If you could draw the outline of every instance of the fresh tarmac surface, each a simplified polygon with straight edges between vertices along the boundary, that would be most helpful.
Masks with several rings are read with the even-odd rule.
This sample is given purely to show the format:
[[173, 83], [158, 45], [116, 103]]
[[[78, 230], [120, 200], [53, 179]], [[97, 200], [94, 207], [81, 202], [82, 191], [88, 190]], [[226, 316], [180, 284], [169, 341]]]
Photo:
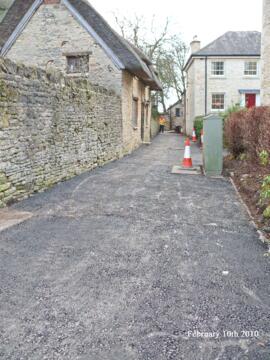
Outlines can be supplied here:
[[[15, 205], [10, 209], [33, 213], [33, 218], [0, 232], [0, 360], [82, 359], [89, 360], [270, 360], [270, 318], [269, 257], [264, 256], [266, 252], [249, 220], [228, 179], [209, 179], [199, 175], [171, 175], [172, 166], [179, 164], [183, 156], [183, 139], [173, 133], [157, 136], [151, 146], [143, 146], [131, 155], [73, 179]], [[199, 162], [200, 156], [198, 148], [193, 146], [193, 153]]]

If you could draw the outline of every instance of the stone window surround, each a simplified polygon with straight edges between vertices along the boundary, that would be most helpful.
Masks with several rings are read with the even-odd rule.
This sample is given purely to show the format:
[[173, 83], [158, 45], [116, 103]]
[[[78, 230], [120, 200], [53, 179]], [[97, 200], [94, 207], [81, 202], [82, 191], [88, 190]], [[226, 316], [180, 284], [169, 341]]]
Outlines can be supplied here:
[[87, 72], [70, 72], [66, 71], [67, 75], [70, 76], [79, 76], [83, 75], [85, 76], [89, 75], [90, 65], [90, 55], [92, 55], [92, 51], [76, 51], [74, 52], [63, 52], [62, 55], [67, 58], [66, 59], [66, 61], [68, 57], [81, 57], [88, 56], [89, 58], [89, 68]]

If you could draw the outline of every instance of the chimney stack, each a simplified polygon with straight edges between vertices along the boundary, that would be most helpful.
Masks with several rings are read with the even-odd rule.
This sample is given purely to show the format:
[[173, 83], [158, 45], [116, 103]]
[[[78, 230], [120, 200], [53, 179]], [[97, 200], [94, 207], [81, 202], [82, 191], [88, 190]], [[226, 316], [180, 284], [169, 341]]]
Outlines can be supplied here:
[[191, 54], [193, 54], [200, 50], [201, 46], [201, 42], [199, 41], [197, 36], [194, 36], [193, 40], [190, 44], [191, 50]]

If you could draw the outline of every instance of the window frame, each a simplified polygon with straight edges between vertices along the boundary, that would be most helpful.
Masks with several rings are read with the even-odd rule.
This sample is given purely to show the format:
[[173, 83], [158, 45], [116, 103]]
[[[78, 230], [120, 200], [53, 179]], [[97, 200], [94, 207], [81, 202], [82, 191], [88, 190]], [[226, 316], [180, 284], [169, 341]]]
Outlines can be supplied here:
[[[134, 129], [136, 129], [138, 128], [139, 114], [139, 98], [133, 96], [132, 99], [132, 125]], [[136, 103], [136, 108], [135, 106]]]
[[147, 127], [149, 126], [149, 122], [148, 120], [149, 114], [150, 102], [148, 101], [146, 101], [144, 105], [145, 107], [145, 126]]
[[[244, 76], [247, 77], [258, 77], [258, 61], [254, 61], [255, 60], [251, 61], [245, 61], [244, 64]], [[255, 74], [249, 73], [253, 71], [249, 69], [246, 69], [246, 65], [248, 64], [256, 64], [256, 72]], [[248, 73], [245, 72], [250, 72]]]
[[179, 107], [175, 108], [175, 117], [181, 117], [181, 109], [182, 108]]
[[[90, 70], [90, 64], [89, 53], [81, 53], [75, 54], [77, 53], [73, 53], [69, 54], [65, 54], [66, 60], [66, 73], [69, 75], [88, 74]], [[84, 70], [83, 68], [79, 69], [76, 68], [75, 71], [70, 71], [70, 66], [69, 61], [72, 59], [76, 60], [77, 59], [81, 59], [85, 58], [84, 65], [86, 66]], [[78, 65], [79, 64], [75, 65], [78, 66]]]
[[[221, 112], [225, 110], [225, 100], [226, 94], [223, 92], [214, 92], [216, 93], [212, 93], [211, 96], [211, 111], [214, 111]], [[223, 108], [214, 108], [213, 105], [213, 97], [215, 96], [223, 96]]]
[[[211, 76], [214, 77], [224, 77], [225, 75], [225, 61], [216, 60], [212, 60], [214, 61], [211, 61]], [[217, 64], [223, 64], [223, 66], [222, 73], [218, 73], [218, 74], [214, 72], [221, 72], [221, 70], [215, 69], [215, 65]]]

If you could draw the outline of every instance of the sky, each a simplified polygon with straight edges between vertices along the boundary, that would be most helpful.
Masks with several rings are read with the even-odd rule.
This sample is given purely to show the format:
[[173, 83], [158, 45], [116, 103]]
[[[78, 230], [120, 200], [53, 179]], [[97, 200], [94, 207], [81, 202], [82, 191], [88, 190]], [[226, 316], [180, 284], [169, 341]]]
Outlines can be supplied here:
[[[188, 44], [192, 41], [193, 37], [196, 35], [201, 42], [201, 47], [205, 46], [223, 34], [227, 31], [261, 31], [262, 27], [262, 0], [227, 0], [223, 1], [215, 0], [167, 0], [163, 1], [137, 0], [133, 1], [125, 0], [88, 0], [96, 9], [115, 29], [119, 31], [114, 20], [114, 13], [120, 18], [123, 16], [133, 18], [135, 13], [139, 16], [143, 16], [150, 25], [153, 15], [155, 15], [156, 23], [162, 27], [166, 22], [166, 18], [170, 18], [170, 31], [173, 33], [181, 34], [183, 40]], [[168, 105], [174, 103], [176, 99], [175, 95], [172, 95]]]
[[109, 22], [114, 27], [114, 20], [113, 13], [117, 13], [119, 16], [123, 15], [132, 17], [134, 13], [139, 15], [143, 15], [150, 20], [153, 14], [156, 15], [157, 23], [163, 24], [168, 16], [171, 20], [171, 30], [182, 34], [184, 40], [189, 43], [196, 34], [203, 46], [214, 40], [227, 31], [239, 31], [254, 30], [261, 31], [262, 25], [262, 0], [227, 0], [223, 1], [215, 0], [170, 0], [160, 1], [138, 0], [134, 1], [120, 0], [90, 0], [90, 2]]

